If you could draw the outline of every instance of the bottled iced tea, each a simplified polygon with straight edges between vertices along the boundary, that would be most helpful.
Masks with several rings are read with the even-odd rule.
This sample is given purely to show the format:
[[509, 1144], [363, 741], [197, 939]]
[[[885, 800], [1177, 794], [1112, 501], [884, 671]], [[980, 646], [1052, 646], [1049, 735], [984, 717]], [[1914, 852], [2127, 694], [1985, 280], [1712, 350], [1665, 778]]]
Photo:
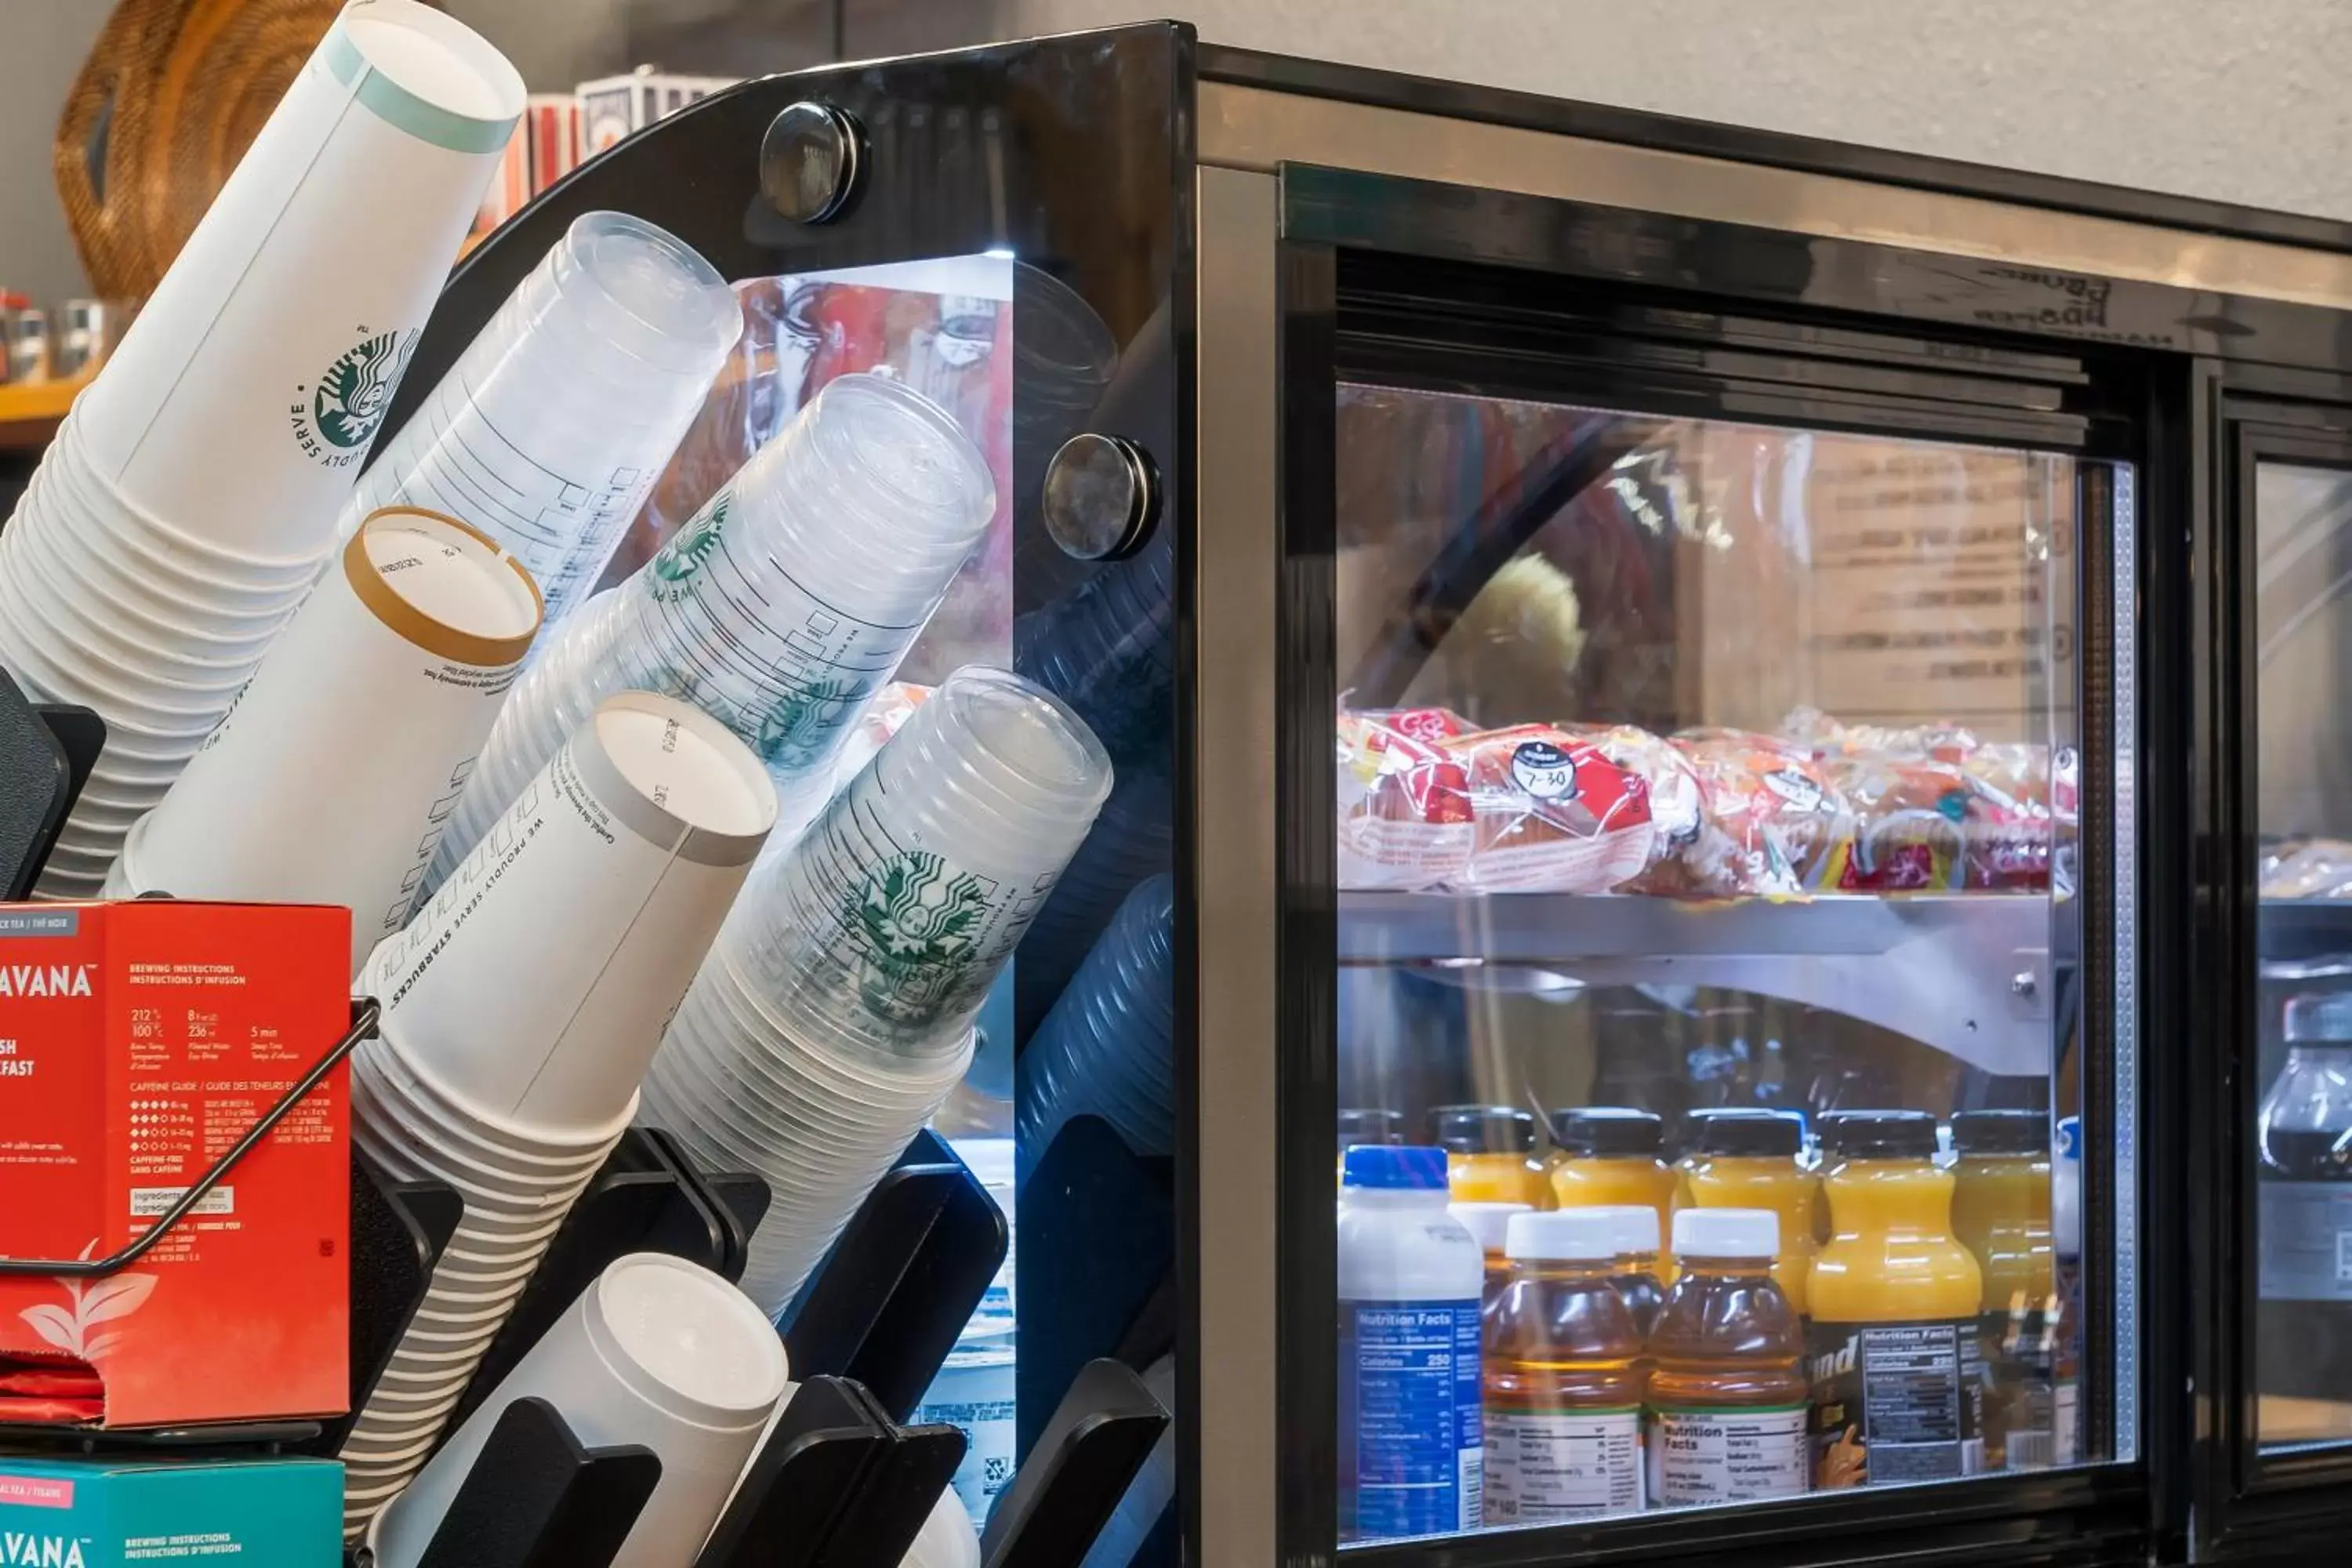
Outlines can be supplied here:
[[1487, 1307], [1486, 1320], [1484, 1503], [1489, 1524], [1551, 1521], [1634, 1510], [1643, 1507], [1641, 1335], [1612, 1279], [1619, 1247], [1615, 1224], [1586, 1208], [1515, 1215], [1508, 1224], [1509, 1278], [1500, 1296]]
[[1774, 1279], [1781, 1222], [1771, 1209], [1712, 1207], [1686, 1209], [1675, 1216], [1674, 1240], [1680, 1271], [1662, 1307], [1649, 1339], [1647, 1444], [1650, 1500], [1663, 1507], [1752, 1500], [1802, 1493], [1810, 1486], [1809, 1383], [1803, 1365], [1804, 1336], [1799, 1319]]

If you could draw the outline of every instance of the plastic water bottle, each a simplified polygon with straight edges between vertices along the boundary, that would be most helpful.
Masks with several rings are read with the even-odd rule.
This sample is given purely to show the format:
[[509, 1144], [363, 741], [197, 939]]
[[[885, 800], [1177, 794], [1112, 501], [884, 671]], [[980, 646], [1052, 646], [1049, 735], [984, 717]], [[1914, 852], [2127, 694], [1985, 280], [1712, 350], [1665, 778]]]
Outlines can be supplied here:
[[1359, 1145], [1347, 1151], [1338, 1214], [1339, 1531], [1342, 1541], [1452, 1533], [1478, 1528], [1482, 1518], [1481, 1325], [1484, 1256], [1470, 1232], [1448, 1214], [1446, 1152], [1435, 1147]]

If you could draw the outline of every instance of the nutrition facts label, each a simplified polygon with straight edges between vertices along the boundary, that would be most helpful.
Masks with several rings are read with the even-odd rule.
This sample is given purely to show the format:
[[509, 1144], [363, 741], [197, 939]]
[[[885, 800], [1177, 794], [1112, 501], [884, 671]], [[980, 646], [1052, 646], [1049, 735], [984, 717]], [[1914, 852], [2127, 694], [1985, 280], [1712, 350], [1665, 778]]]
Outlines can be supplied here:
[[1639, 1411], [1624, 1410], [1536, 1413], [1490, 1411], [1486, 1414], [1485, 1514], [1490, 1523], [1528, 1522], [1639, 1510], [1643, 1505]]
[[1356, 1503], [1352, 1533], [1366, 1538], [1454, 1532], [1480, 1525], [1480, 1324], [1477, 1302], [1342, 1302], [1340, 1350], [1341, 1430], [1354, 1433], [1354, 1452], [1342, 1455]]
[[1776, 1409], [1659, 1410], [1654, 1414], [1648, 1440], [1652, 1502], [1660, 1506], [1680, 1506], [1759, 1500], [1801, 1493], [1809, 1489], [1808, 1406], [1793, 1405]]
[[1818, 1484], [1824, 1487], [1954, 1479], [1983, 1469], [1981, 1349], [1974, 1320], [1860, 1325], [1813, 1325], [1813, 1422]]

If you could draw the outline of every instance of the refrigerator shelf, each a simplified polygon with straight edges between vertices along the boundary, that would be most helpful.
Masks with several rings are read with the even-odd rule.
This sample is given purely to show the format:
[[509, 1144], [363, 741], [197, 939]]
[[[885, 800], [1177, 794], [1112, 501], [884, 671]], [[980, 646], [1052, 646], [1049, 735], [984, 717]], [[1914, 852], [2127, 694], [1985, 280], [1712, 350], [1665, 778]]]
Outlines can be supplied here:
[[2264, 900], [2260, 902], [2258, 922], [2260, 955], [2263, 964], [2298, 964], [2330, 960], [2352, 961], [2352, 900], [2321, 898], [2298, 900]]
[[1498, 894], [1481, 897], [1344, 892], [1339, 901], [1339, 954], [1342, 964], [1419, 964], [1468, 986], [1553, 990], [1568, 984], [1685, 984], [1739, 990], [1835, 1011], [1906, 1034], [1990, 1073], [2030, 1075], [2046, 1071], [2053, 1003], [2073, 955], [2062, 949], [2053, 966], [2051, 934], [2072, 928], [2046, 896], [1983, 894], [1697, 901], [1622, 895]]

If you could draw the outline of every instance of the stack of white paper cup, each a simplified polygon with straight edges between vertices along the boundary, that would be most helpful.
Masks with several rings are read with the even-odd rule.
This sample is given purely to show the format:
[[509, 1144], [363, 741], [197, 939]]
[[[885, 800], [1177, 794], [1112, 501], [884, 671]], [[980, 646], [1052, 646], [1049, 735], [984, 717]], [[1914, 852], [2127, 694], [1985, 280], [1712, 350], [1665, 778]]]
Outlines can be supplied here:
[[574, 221], [372, 465], [343, 510], [340, 531], [346, 538], [377, 507], [408, 503], [464, 516], [520, 558], [543, 588], [549, 625], [557, 624], [591, 589], [709, 392], [712, 379], [743, 329], [736, 295], [706, 259], [657, 226], [614, 212], [592, 212]]
[[131, 822], [152, 807], [247, 680], [331, 550], [334, 521], [524, 101], [522, 82], [500, 55], [460, 23], [415, 0], [354, 0], [333, 25], [49, 449], [0, 542], [0, 663], [38, 700], [88, 704], [108, 721], [109, 743], [54, 852], [40, 889], [48, 896], [94, 896]]
[[994, 509], [992, 479], [978, 449], [942, 410], [894, 381], [858, 374], [833, 381], [632, 578], [592, 600], [553, 635], [509, 700], [441, 847], [435, 875], [446, 874], [597, 700], [620, 688], [666, 691], [711, 713], [759, 753], [778, 784], [784, 841], [814, 816], [831, 790], [832, 761], [873, 693], [887, 681], [984, 531]]
[[667, 698], [626, 692], [605, 702], [405, 931], [378, 946], [359, 983], [385, 1004], [381, 1036], [354, 1054], [354, 1140], [396, 1178], [443, 1180], [465, 1199], [465, 1215], [384, 1382], [358, 1417], [341, 1456], [348, 1468], [347, 1524], [356, 1530], [414, 1474], [564, 1216], [635, 1113], [637, 1088], [670, 1012], [693, 978], [774, 817], [774, 793], [756, 758], [710, 719]]
[[229, 715], [206, 741], [157, 809], [133, 827], [104, 890], [114, 899], [155, 892], [214, 900], [339, 904], [352, 909], [354, 973], [380, 939], [404, 927], [440, 829], [541, 621], [538, 591], [519, 563], [458, 521], [410, 508], [375, 512], [279, 638]]
[[616, 1259], [506, 1377], [368, 1532], [377, 1568], [416, 1568], [501, 1416], [514, 1401], [535, 1397], [548, 1402], [587, 1447], [641, 1445], [660, 1459], [660, 1479], [614, 1561], [614, 1568], [691, 1568], [789, 1385], [786, 1352], [774, 1328], [741, 1293], [716, 1274], [666, 1254], [640, 1253]]
[[926, 701], [798, 841], [758, 869], [675, 1018], [646, 1086], [644, 1121], [671, 1131], [709, 1163], [758, 1171], [772, 1188], [772, 1205], [752, 1242], [744, 1288], [767, 1309], [784, 1306], [861, 1200], [961, 1079], [972, 1051], [972, 1022], [990, 987], [1091, 823], [1111, 784], [1110, 764], [1092, 733], [1052, 695], [1007, 673], [975, 667], [958, 671]]

